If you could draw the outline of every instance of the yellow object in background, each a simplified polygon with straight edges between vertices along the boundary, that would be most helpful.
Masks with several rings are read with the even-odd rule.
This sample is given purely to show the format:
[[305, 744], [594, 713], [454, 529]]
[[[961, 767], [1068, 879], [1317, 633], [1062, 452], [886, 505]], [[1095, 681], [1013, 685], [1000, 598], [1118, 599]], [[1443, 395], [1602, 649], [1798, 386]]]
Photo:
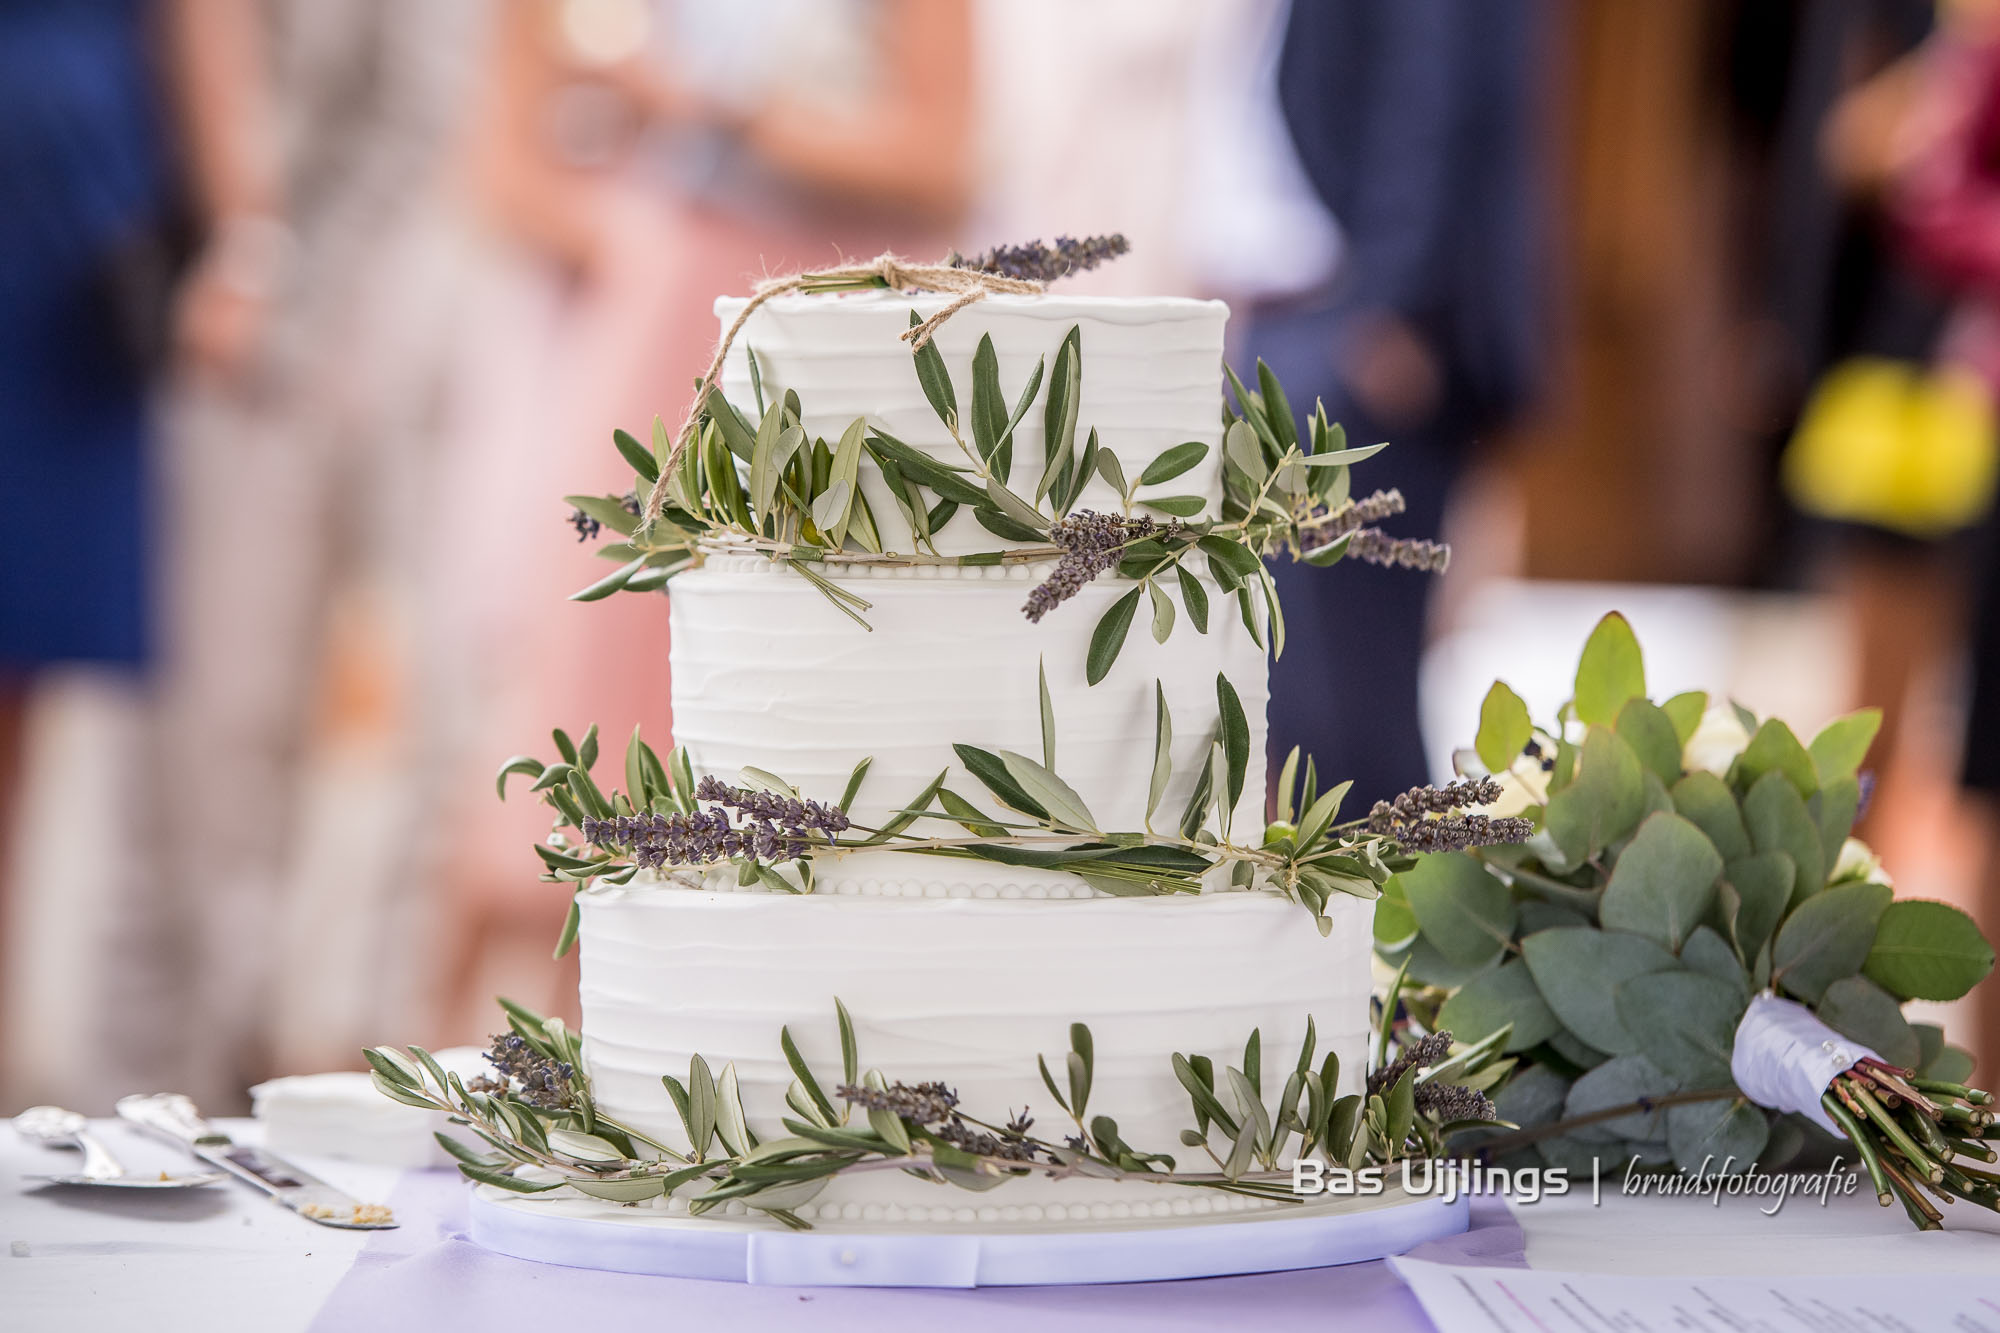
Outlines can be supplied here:
[[1881, 358], [1854, 358], [1835, 367], [1822, 378], [1785, 453], [1781, 470], [1787, 494], [1803, 511], [1821, 518], [1867, 524], [1922, 539], [1939, 537], [1973, 524], [1992, 504], [1996, 475], [1995, 412], [1985, 384], [1969, 371], [1952, 368], [1933, 369]]

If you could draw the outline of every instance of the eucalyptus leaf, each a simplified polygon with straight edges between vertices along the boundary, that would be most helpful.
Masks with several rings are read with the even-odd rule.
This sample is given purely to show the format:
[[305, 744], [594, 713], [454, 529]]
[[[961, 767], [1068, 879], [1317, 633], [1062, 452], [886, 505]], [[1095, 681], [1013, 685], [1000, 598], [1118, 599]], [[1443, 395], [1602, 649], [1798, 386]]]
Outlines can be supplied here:
[[1867, 882], [1833, 886], [1807, 899], [1792, 911], [1777, 931], [1773, 952], [1773, 982], [1810, 1003], [1817, 1003], [1831, 983], [1859, 972], [1865, 963], [1893, 891], [1887, 886]]
[[1614, 993], [1619, 1022], [1633, 1035], [1647, 1060], [1684, 1086], [1693, 1088], [1729, 1086], [1734, 1034], [1748, 1001], [1738, 989], [1722, 980], [1691, 970], [1667, 970], [1643, 974], [1621, 982]]
[[1856, 775], [1880, 727], [1882, 716], [1880, 709], [1867, 708], [1837, 718], [1822, 728], [1807, 748], [1820, 783]]
[[1623, 1024], [1610, 1000], [1618, 985], [1635, 976], [1675, 969], [1679, 965], [1671, 953], [1644, 936], [1586, 928], [1552, 928], [1521, 939], [1520, 950], [1541, 995], [1567, 1029], [1593, 1048], [1618, 1056], [1636, 1054], [1641, 1048], [1636, 1036]]
[[1521, 754], [1532, 736], [1532, 724], [1526, 703], [1503, 682], [1495, 681], [1482, 702], [1475, 749], [1490, 774], [1504, 773]]
[[1424, 939], [1448, 960], [1469, 967], [1483, 967], [1499, 957], [1511, 941], [1517, 910], [1505, 886], [1472, 857], [1461, 852], [1423, 856], [1414, 867], [1397, 875], [1404, 896], [1418, 920]]
[[1559, 851], [1562, 864], [1549, 867], [1564, 873], [1631, 834], [1646, 810], [1646, 788], [1643, 780], [1644, 768], [1629, 744], [1607, 727], [1592, 726], [1580, 753], [1575, 778], [1552, 794], [1545, 808], [1544, 831]]
[[1689, 691], [1672, 696], [1659, 705], [1673, 724], [1681, 745], [1685, 746], [1698, 729], [1707, 706], [1707, 693], [1700, 691]]
[[[1517, 958], [1479, 975], [1451, 995], [1438, 1012], [1438, 1030], [1448, 1031], [1459, 1041], [1472, 1042], [1510, 1026], [1512, 1030], [1502, 1048], [1509, 1052], [1527, 1050], [1545, 1041], [1562, 1026], [1537, 989], [1527, 966]], [[1378, 902], [1378, 936], [1381, 906]]]
[[1719, 1099], [1672, 1106], [1666, 1112], [1667, 1140], [1676, 1166], [1684, 1172], [1731, 1175], [1744, 1173], [1754, 1165], [1770, 1139], [1770, 1117], [1765, 1111], [1743, 1099]]
[[1817, 1016], [1832, 1029], [1873, 1049], [1886, 1062], [1904, 1068], [1915, 1066], [1921, 1053], [1919, 1040], [1905, 1019], [1896, 998], [1865, 976], [1847, 976], [1830, 983], [1816, 1005]]
[[1769, 772], [1748, 790], [1742, 805], [1744, 822], [1757, 851], [1781, 851], [1791, 858], [1795, 871], [1791, 900], [1795, 906], [1821, 890], [1827, 879], [1827, 867], [1819, 831], [1795, 786], [1782, 772]]
[[1605, 928], [1641, 934], [1668, 949], [1677, 951], [1713, 902], [1715, 881], [1723, 868], [1723, 858], [1695, 824], [1675, 814], [1658, 813], [1649, 817], [1620, 855], [1600, 900], [1600, 921]]
[[1813, 760], [1786, 724], [1779, 719], [1767, 719], [1758, 728], [1743, 752], [1736, 758], [1732, 775], [1737, 784], [1747, 790], [1767, 774], [1774, 772], [1782, 773], [1802, 798], [1811, 796], [1818, 789], [1818, 779]]
[[1634, 698], [1627, 701], [1618, 712], [1615, 729], [1632, 747], [1644, 766], [1664, 783], [1671, 785], [1680, 781], [1682, 773], [1682, 745], [1672, 721], [1664, 711], [1644, 698]]
[[[1662, 1097], [1679, 1089], [1674, 1079], [1638, 1053], [1617, 1056], [1584, 1074], [1572, 1085], [1564, 1109], [1565, 1118], [1576, 1117], [1636, 1102]], [[1663, 1109], [1639, 1112], [1572, 1131], [1575, 1138], [1591, 1142], [1644, 1141], [1658, 1139], [1665, 1132]]]
[[1671, 794], [1676, 811], [1699, 827], [1726, 860], [1733, 862], [1752, 853], [1753, 847], [1735, 796], [1726, 783], [1712, 773], [1697, 771], [1688, 774], [1673, 785]]
[[1583, 648], [1575, 680], [1573, 712], [1578, 719], [1592, 726], [1611, 726], [1628, 699], [1646, 697], [1642, 651], [1629, 624], [1621, 614], [1612, 611], [1600, 620]]

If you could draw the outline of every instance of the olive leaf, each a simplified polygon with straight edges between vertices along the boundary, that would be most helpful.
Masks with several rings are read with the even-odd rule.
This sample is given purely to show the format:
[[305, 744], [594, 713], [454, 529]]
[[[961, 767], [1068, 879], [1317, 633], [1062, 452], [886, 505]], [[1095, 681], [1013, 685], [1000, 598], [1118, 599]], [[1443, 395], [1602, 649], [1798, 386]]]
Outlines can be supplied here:
[[1083, 800], [1070, 786], [1044, 765], [1010, 750], [999, 750], [998, 754], [1007, 772], [1024, 792], [1056, 822], [1074, 829], [1096, 832], [1096, 824]]
[[1172, 774], [1171, 748], [1173, 735], [1171, 715], [1164, 693], [1163, 684], [1156, 678], [1156, 715], [1154, 753], [1149, 788], [1146, 817], [1149, 824], [1165, 793]]
[[1189, 441], [1166, 449], [1152, 460], [1142, 472], [1139, 479], [1139, 485], [1157, 485], [1173, 479], [1187, 472], [1200, 463], [1209, 453], [1209, 445], [1199, 441]]
[[1222, 673], [1218, 673], [1216, 681], [1219, 736], [1227, 764], [1226, 804], [1233, 809], [1242, 796], [1250, 751], [1250, 735], [1247, 720], [1236, 690]]
[[1209, 598], [1198, 577], [1192, 573], [1183, 565], [1176, 564], [1176, 573], [1188, 617], [1198, 633], [1205, 635], [1208, 631]]
[[1114, 602], [1099, 621], [1092, 635], [1086, 661], [1086, 677], [1089, 684], [1096, 685], [1105, 678], [1123, 646], [1136, 610], [1141, 589], [1134, 587]]
[[[942, 356], [933, 339], [928, 339], [914, 349], [913, 356], [919, 383], [928, 402], [949, 431], [956, 434], [958, 427], [958, 411], [957, 398]], [[912, 309], [909, 313], [910, 327], [916, 327], [923, 322], [922, 316]]]

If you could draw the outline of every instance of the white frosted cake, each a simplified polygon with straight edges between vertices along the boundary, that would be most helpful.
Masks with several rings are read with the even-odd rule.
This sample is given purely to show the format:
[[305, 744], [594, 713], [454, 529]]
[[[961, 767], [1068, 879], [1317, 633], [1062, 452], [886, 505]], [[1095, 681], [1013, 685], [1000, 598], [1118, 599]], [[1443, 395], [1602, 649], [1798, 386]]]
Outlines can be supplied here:
[[[1171, 1056], [1192, 1051], [1235, 1064], [1253, 1028], [1280, 1082], [1313, 1021], [1318, 1054], [1338, 1054], [1340, 1094], [1361, 1090], [1369, 1024], [1370, 902], [1337, 893], [1324, 907], [1324, 935], [1285, 893], [1211, 873], [1198, 893], [1113, 897], [1069, 871], [876, 848], [820, 859], [808, 894], [742, 883], [732, 867], [638, 876], [579, 895], [584, 1067], [601, 1113], [679, 1150], [688, 1139], [661, 1073], [730, 1063], [752, 1132], [776, 1139], [793, 1075], [779, 1046], [786, 1027], [809, 1066], [840, 1070], [835, 998], [851, 1013], [862, 1065], [899, 1082], [939, 1081], [985, 1115], [1030, 1108], [1040, 1134], [1061, 1138], [1065, 1120], [1036, 1071], [1038, 1054], [1060, 1069], [1073, 1022], [1090, 1026], [1097, 1056], [1091, 1106], [1113, 1116], [1128, 1144], [1207, 1162], [1178, 1138], [1192, 1121]], [[1182, 626], [1163, 644], [1147, 632], [1148, 606], [1102, 680], [1085, 677], [1095, 628], [1135, 583], [1108, 572], [1035, 624], [1023, 621], [1023, 601], [1051, 572], [1051, 563], [824, 565], [817, 573], [867, 602], [865, 629], [816, 586], [752, 546], [712, 543], [670, 583], [674, 735], [696, 774], [734, 783], [745, 768], [781, 776], [804, 797], [834, 802], [860, 760], [874, 761], [846, 813], [858, 824], [882, 826], [944, 769], [947, 791], [986, 797], [953, 746], [1042, 755], [1042, 687], [1058, 727], [1053, 764], [1105, 829], [1138, 829], [1181, 808], [1212, 753], [1219, 673], [1235, 688], [1249, 731], [1236, 824], [1261, 831], [1266, 797], [1267, 653], [1199, 562], [1186, 566], [1215, 606], [1204, 634]], [[1164, 489], [1222, 505], [1223, 429], [1217, 398], [1227, 308], [1218, 302], [992, 295], [951, 315], [933, 341], [962, 398], [975, 380], [974, 352], [988, 336], [1009, 400], [1076, 328], [1084, 362], [1076, 419], [1120, 465], [1091, 474], [1072, 504], [1115, 513], [1126, 500], [1100, 473], [1136, 478], [1168, 448], [1198, 440], [1206, 455]], [[912, 370], [909, 314], [933, 315], [946, 297], [878, 292], [776, 297], [755, 310], [736, 338], [721, 387], [736, 405], [797, 392], [806, 437], [837, 441], [854, 417], [949, 466], [964, 461]], [[1179, 1218], [1278, 1206], [1236, 1195], [1110, 1180], [1025, 1178], [980, 1196], [888, 1170], [838, 1175], [796, 1213], [808, 1222], [935, 1227], [1134, 1217]], [[920, 542], [876, 465], [864, 457], [858, 474], [885, 552], [931, 551], [940, 556], [1022, 548], [959, 513]], [[1017, 474], [1044, 458], [1040, 403], [1013, 430]], [[1165, 794], [1152, 791], [1159, 701], [1175, 720]], [[726, 326], [743, 303], [723, 299], [716, 310]]]

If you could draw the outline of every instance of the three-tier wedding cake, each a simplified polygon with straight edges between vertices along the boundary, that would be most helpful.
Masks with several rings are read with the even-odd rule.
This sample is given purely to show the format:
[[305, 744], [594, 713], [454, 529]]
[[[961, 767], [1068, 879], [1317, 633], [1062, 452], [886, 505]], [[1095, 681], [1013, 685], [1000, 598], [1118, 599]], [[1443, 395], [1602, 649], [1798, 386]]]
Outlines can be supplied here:
[[[1087, 1023], [1096, 1041], [1093, 1104], [1114, 1109], [1121, 1136], [1137, 1146], [1177, 1151], [1189, 1100], [1170, 1063], [1176, 1050], [1235, 1056], [1250, 1031], [1288, 1060], [1314, 1022], [1321, 1051], [1339, 1054], [1341, 1094], [1360, 1089], [1369, 1017], [1370, 903], [1337, 896], [1324, 939], [1285, 894], [1209, 880], [1200, 893], [1116, 898], [1069, 872], [873, 848], [831, 860], [807, 896], [738, 885], [734, 870], [593, 889], [583, 895], [580, 941], [585, 1065], [599, 1106], [613, 1118], [684, 1148], [686, 1139], [660, 1073], [685, 1069], [694, 1054], [732, 1062], [753, 1130], [771, 1137], [792, 1076], [778, 1041], [786, 1024], [809, 1064], [839, 1067], [834, 998], [850, 1011], [864, 1060], [893, 1078], [943, 1082], [968, 1106], [1033, 1109], [1040, 1125], [1052, 1118], [1034, 1056], [1067, 1050], [1071, 1023]], [[833, 799], [861, 759], [873, 759], [849, 817], [879, 827], [942, 769], [947, 790], [980, 791], [952, 747], [1041, 754], [1039, 683], [1043, 678], [1058, 731], [1053, 764], [1107, 830], [1145, 826], [1159, 700], [1176, 721], [1164, 810], [1180, 811], [1209, 755], [1219, 672], [1235, 687], [1248, 723], [1248, 771], [1234, 809], [1239, 826], [1263, 825], [1267, 651], [1233, 613], [1159, 644], [1139, 633], [1096, 685], [1085, 680], [1093, 628], [1133, 584], [1108, 572], [1037, 624], [1023, 621], [1023, 603], [1053, 563], [857, 565], [829, 576], [867, 600], [866, 629], [796, 574], [757, 551], [721, 549], [673, 579], [671, 682], [675, 736], [698, 775], [780, 774], [807, 796]], [[934, 339], [953, 384], [973, 384], [975, 350], [989, 338], [1001, 384], [1022, 385], [1075, 328], [1085, 364], [1075, 414], [1132, 479], [1167, 449], [1192, 441], [1207, 446], [1203, 460], [1166, 486], [1205, 500], [1196, 518], [1221, 512], [1223, 426], [1217, 398], [1227, 307], [1216, 301], [993, 295], [952, 316]], [[752, 402], [751, 351], [766, 399], [797, 393], [806, 436], [836, 441], [856, 416], [948, 465], [964, 461], [925, 398], [901, 332], [945, 300], [879, 293], [783, 296], [761, 305], [739, 331], [722, 385], [730, 401]], [[879, 1171], [835, 1180], [800, 1213], [830, 1219], [968, 1225], [987, 1212], [1013, 1219], [1199, 1215], [1258, 1202], [1105, 1180], [1026, 1181], [987, 1201]], [[864, 461], [859, 474], [887, 552], [920, 550], [881, 473]], [[939, 554], [1017, 548], [961, 514], [933, 534]], [[1012, 433], [1016, 458], [1043, 459], [1045, 422], [1030, 411]], [[1088, 478], [1075, 507], [1117, 512], [1124, 498], [1101, 475]], [[727, 326], [744, 302], [723, 299], [716, 310]], [[1200, 572], [1212, 601], [1225, 594]]]

